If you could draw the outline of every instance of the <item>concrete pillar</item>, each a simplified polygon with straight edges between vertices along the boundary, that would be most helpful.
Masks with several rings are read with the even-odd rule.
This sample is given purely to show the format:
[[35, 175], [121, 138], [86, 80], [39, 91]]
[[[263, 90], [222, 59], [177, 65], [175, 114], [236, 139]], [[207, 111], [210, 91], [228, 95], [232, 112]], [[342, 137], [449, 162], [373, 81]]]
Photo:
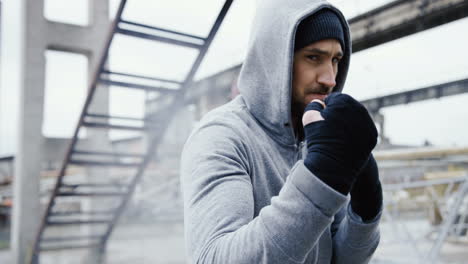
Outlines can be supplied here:
[[[45, 60], [44, 53], [47, 48], [62, 51], [80, 53], [88, 56], [90, 63], [90, 73], [94, 72], [97, 61], [101, 55], [105, 37], [109, 29], [108, 8], [108, 1], [96, 1], [88, 0], [93, 12], [90, 12], [90, 25], [85, 27], [56, 22], [48, 21], [43, 17], [44, 0], [20, 0], [20, 23], [19, 23], [21, 55], [19, 110], [18, 123], [18, 140], [15, 161], [15, 178], [13, 184], [13, 208], [11, 244], [14, 264], [22, 264], [27, 263], [32, 254], [32, 247], [42, 215], [42, 211], [39, 199], [41, 162], [44, 140], [42, 130], [45, 84]], [[98, 105], [108, 106], [108, 96], [105, 92], [102, 96], [95, 98]]]
[[371, 114], [373, 118], [374, 122], [376, 122], [378, 126], [379, 133], [379, 137], [380, 145], [386, 145], [390, 144], [390, 142], [388, 138], [385, 135], [384, 125], [385, 119], [384, 115], [379, 112], [373, 112]]
[[[0, 0], [0, 72], [1, 70], [2, 68], [2, 55], [1, 57], [2, 51], [2, 22], [1, 24], [2, 18], [2, 4], [1, 0]], [[3, 114], [2, 103], [2, 94], [1, 75], [1, 71], [0, 73], [0, 128], [2, 127], [3, 119], [4, 118], [2, 114]], [[5, 144], [3, 140], [4, 136], [3, 133], [5, 132], [0, 129], [0, 151], [0, 155], [4, 154], [4, 151], [6, 150], [3, 149], [4, 145]]]
[[21, 64], [20, 75], [20, 85], [17, 147], [15, 159], [15, 177], [13, 183], [13, 202], [11, 240], [11, 246], [14, 264], [24, 264], [32, 254], [32, 249], [38, 226], [40, 217], [39, 184], [39, 175], [41, 168], [41, 157], [43, 141], [42, 130], [45, 75], [45, 64], [44, 53], [45, 43], [44, 34], [43, 0], [21, 0], [19, 32], [21, 32], [20, 41], [21, 52], [20, 57]]

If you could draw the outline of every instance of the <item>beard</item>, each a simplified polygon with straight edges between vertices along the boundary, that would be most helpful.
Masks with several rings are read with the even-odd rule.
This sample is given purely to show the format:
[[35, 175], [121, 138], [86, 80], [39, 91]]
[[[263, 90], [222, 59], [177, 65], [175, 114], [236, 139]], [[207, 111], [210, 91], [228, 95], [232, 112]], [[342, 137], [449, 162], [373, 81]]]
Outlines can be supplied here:
[[291, 116], [293, 128], [296, 137], [299, 141], [303, 141], [304, 139], [304, 131], [302, 123], [302, 118], [306, 105], [303, 101], [296, 100], [298, 99], [296, 98], [292, 98], [291, 103]]

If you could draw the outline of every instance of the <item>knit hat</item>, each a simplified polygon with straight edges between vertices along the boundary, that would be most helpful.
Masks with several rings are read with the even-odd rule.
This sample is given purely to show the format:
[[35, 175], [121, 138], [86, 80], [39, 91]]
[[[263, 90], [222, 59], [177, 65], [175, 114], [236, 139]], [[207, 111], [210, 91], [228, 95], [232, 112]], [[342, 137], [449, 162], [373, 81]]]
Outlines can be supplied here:
[[295, 44], [294, 51], [299, 50], [315, 42], [325, 39], [335, 39], [339, 41], [343, 50], [345, 49], [344, 40], [344, 34], [343, 27], [339, 18], [336, 13], [328, 9], [323, 9], [304, 19], [299, 25], [296, 32], [295, 40]]

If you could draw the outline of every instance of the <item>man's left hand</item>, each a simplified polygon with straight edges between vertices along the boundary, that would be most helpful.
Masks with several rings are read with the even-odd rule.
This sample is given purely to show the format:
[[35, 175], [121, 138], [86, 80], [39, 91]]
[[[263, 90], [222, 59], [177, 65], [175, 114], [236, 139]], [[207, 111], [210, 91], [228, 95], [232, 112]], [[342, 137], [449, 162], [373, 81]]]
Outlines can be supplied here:
[[372, 154], [371, 154], [366, 164], [359, 173], [355, 182], [350, 192], [351, 196], [351, 206], [353, 211], [362, 218], [363, 221], [369, 221], [375, 218], [381, 210], [383, 197], [382, 196], [382, 190], [377, 164]]

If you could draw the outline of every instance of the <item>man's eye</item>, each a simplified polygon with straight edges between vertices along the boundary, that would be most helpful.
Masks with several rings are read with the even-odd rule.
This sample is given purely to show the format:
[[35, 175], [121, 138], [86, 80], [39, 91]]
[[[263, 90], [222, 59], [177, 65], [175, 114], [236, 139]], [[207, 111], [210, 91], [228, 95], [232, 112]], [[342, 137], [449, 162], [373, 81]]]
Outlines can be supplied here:
[[333, 58], [333, 63], [337, 64], [338, 63], [341, 61], [341, 58]]
[[316, 55], [308, 55], [307, 58], [311, 60], [314, 60], [315, 61], [319, 59], [320, 58]]

